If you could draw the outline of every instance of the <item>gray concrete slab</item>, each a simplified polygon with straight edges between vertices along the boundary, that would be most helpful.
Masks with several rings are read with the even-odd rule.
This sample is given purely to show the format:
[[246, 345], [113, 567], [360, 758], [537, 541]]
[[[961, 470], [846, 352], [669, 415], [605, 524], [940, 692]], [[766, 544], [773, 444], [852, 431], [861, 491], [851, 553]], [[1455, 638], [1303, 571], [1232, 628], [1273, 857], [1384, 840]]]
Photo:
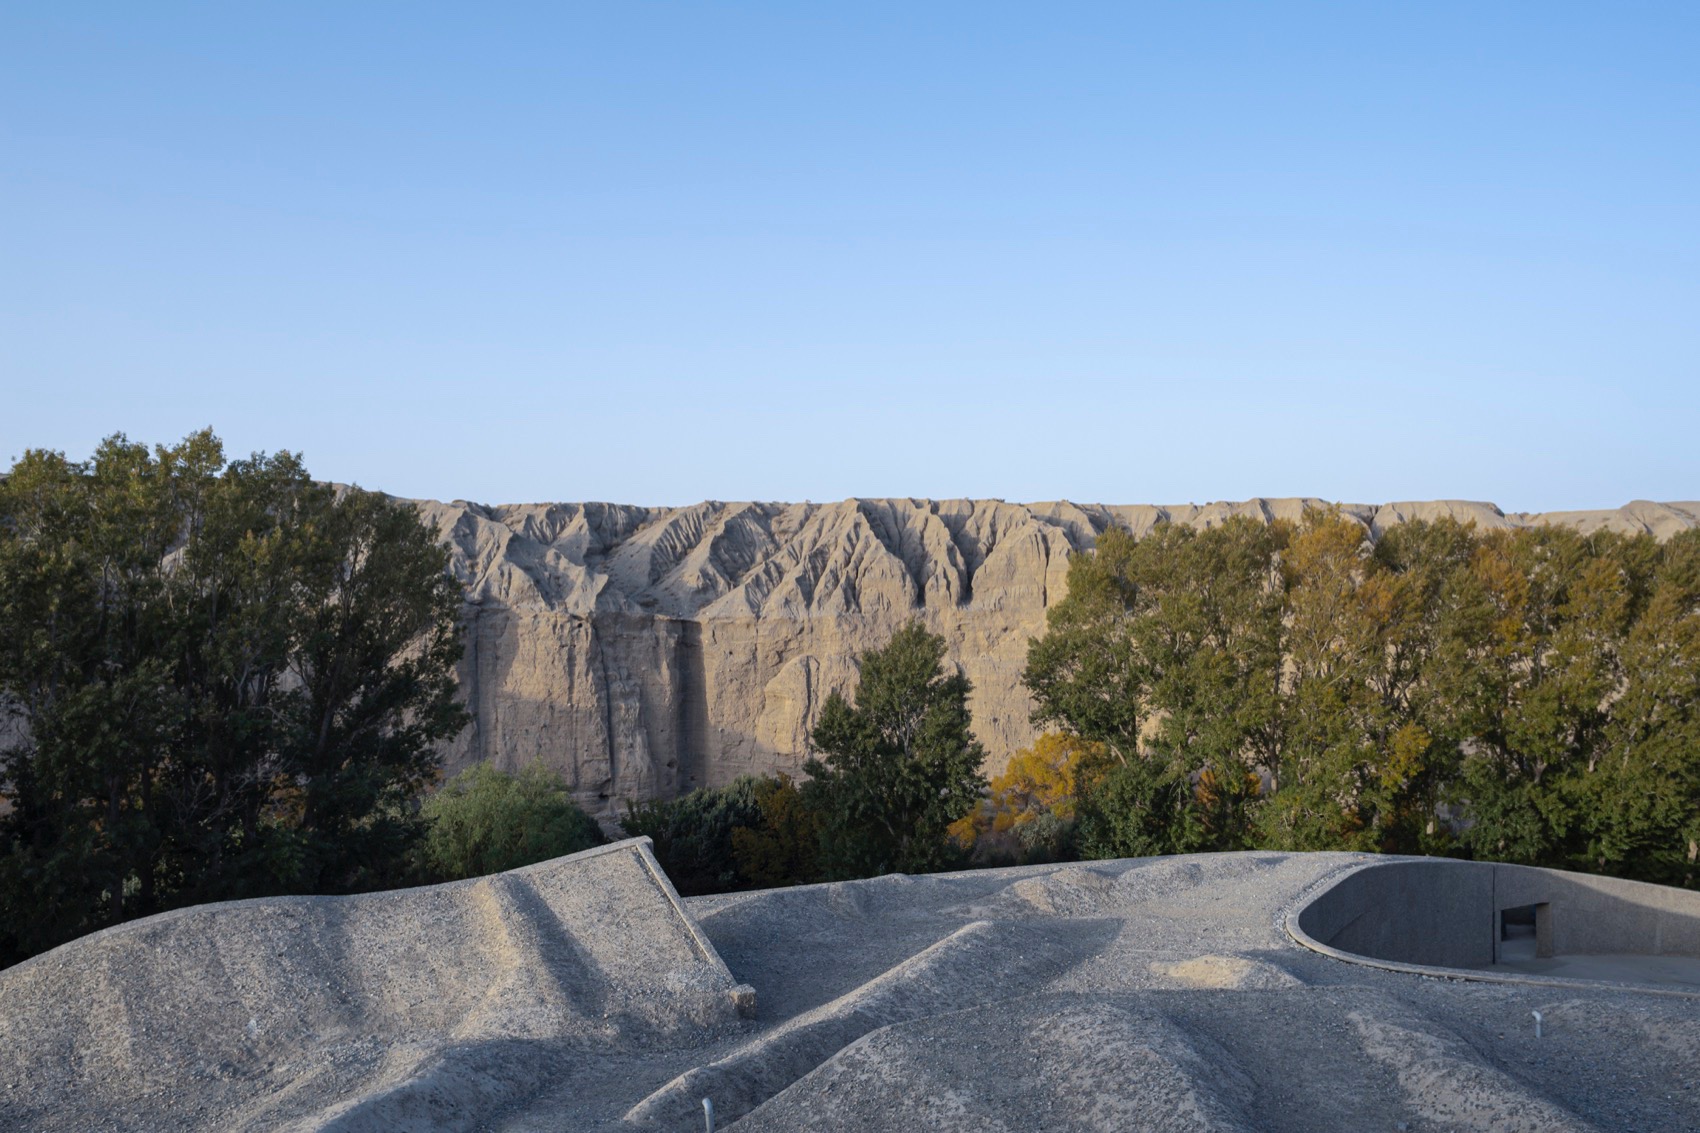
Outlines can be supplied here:
[[1700, 991], [1700, 958], [1672, 955], [1609, 954], [1605, 955], [1565, 955], [1543, 958], [1533, 956], [1506, 958], [1484, 970], [1491, 972], [1619, 983], [1665, 985]]

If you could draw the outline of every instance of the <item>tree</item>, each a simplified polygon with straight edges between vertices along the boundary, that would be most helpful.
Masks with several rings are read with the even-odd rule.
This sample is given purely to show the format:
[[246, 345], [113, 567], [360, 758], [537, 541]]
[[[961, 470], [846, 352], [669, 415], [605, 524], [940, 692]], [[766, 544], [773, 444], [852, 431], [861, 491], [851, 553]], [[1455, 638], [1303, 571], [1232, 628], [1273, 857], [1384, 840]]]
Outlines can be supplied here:
[[435, 745], [459, 732], [466, 715], [453, 699], [460, 596], [435, 535], [410, 506], [356, 489], [338, 490], [313, 482], [292, 453], [227, 462], [217, 437], [205, 431], [153, 451], [114, 435], [85, 463], [40, 450], [24, 454], [0, 486], [0, 699], [10, 717], [10, 739], [0, 755], [0, 794], [11, 807], [0, 821], [0, 902], [12, 914], [0, 928], [0, 955], [18, 958], [102, 925], [195, 901], [271, 893], [348, 891], [398, 880], [422, 829], [411, 803], [436, 777]]
[[458, 733], [468, 717], [455, 698], [454, 664], [460, 656], [460, 587], [447, 572], [447, 553], [410, 506], [355, 489], [338, 495], [316, 520], [299, 580], [287, 674], [280, 756], [296, 782], [286, 801], [298, 817], [290, 826], [298, 866], [292, 885], [329, 893], [383, 883], [385, 874], [371, 863], [404, 861], [417, 835], [417, 821], [406, 806], [438, 779], [438, 743]]
[[759, 781], [754, 794], [760, 815], [758, 825], [734, 828], [731, 835], [734, 858], [740, 873], [755, 887], [777, 887], [808, 883], [818, 880], [822, 817], [811, 801], [810, 793], [784, 773]]
[[1095, 854], [1242, 848], [1252, 839], [1250, 810], [1262, 783], [1257, 769], [1273, 765], [1281, 745], [1282, 577], [1277, 564], [1290, 528], [1237, 517], [1203, 531], [1164, 522], [1140, 540], [1115, 528], [1102, 533], [1093, 552], [1070, 560], [1068, 596], [1048, 612], [1046, 636], [1031, 642], [1023, 680], [1036, 701], [1035, 722], [1061, 725], [1069, 734], [1103, 745], [1113, 759], [1081, 799], [1082, 849]]
[[596, 822], [576, 805], [562, 778], [535, 762], [514, 776], [487, 765], [475, 765], [455, 777], [422, 805], [422, 816], [430, 827], [421, 852], [428, 875], [437, 880], [454, 880], [505, 871], [589, 849], [606, 842]]
[[975, 811], [951, 826], [952, 838], [965, 848], [972, 847], [978, 860], [1029, 862], [1156, 855], [1207, 849], [1212, 835], [1208, 819], [1216, 804], [1214, 775], [1205, 769], [1194, 782], [1172, 762], [1139, 757], [1125, 761], [1111, 756], [1105, 746], [1062, 733], [1047, 733], [1031, 748], [1018, 753], [1005, 772], [991, 782], [990, 795]]
[[1194, 852], [1205, 847], [1208, 835], [1197, 800], [1195, 786], [1168, 764], [1141, 759], [1110, 765], [1102, 776], [1083, 792], [1078, 809], [1078, 845], [1082, 857], [1090, 859], [1135, 857]]
[[1436, 817], [1442, 794], [1456, 772], [1467, 712], [1461, 707], [1474, 696], [1474, 642], [1480, 634], [1483, 606], [1466, 575], [1477, 543], [1472, 529], [1455, 521], [1412, 521], [1391, 529], [1372, 547], [1361, 524], [1331, 509], [1310, 511], [1288, 547], [1283, 566], [1288, 578], [1288, 674], [1284, 700], [1285, 734], [1275, 793], [1260, 813], [1267, 843], [1282, 848], [1375, 850], [1421, 854], [1444, 848], [1449, 836]]
[[1109, 759], [1104, 746], [1060, 732], [1046, 732], [1031, 747], [1015, 752], [1003, 773], [991, 779], [989, 798], [949, 828], [953, 839], [965, 849], [973, 849], [977, 860], [1015, 859], [1023, 862], [1063, 860], [1074, 853], [1077, 802], [1080, 793], [1102, 774]]
[[760, 826], [763, 819], [760, 797], [763, 780], [746, 775], [721, 788], [701, 788], [672, 800], [650, 800], [629, 806], [621, 824], [627, 835], [651, 837], [656, 858], [683, 896], [726, 892], [750, 887], [751, 879], [740, 872], [733, 841], [735, 830]]
[[[1476, 692], [1464, 725], [1471, 743], [1454, 792], [1468, 819], [1459, 839], [1475, 856], [1530, 864], [1590, 866], [1580, 805], [1590, 792], [1583, 782], [1598, 772], [1619, 692], [1636, 678], [1624, 670], [1623, 646], [1643, 608], [1658, 548], [1649, 538], [1630, 539], [1604, 532], [1587, 535], [1554, 526], [1488, 533], [1470, 564], [1487, 605], [1487, 630], [1477, 655]], [[1641, 650], [1637, 659], [1650, 661], [1656, 654]]]
[[1575, 865], [1690, 888], [1696, 883], [1700, 853], [1700, 529], [1677, 534], [1662, 548], [1645, 609], [1623, 640], [1621, 655], [1624, 678], [1596, 752], [1573, 789], [1580, 830]]
[[[1082, 855], [1120, 855], [1247, 847], [1465, 854], [1478, 858], [1603, 871], [1692, 886], [1700, 878], [1700, 535], [1685, 532], [1661, 547], [1652, 538], [1542, 526], [1481, 532], [1451, 519], [1401, 522], [1372, 539], [1360, 522], [1336, 509], [1313, 509], [1296, 529], [1236, 520], [1202, 531], [1160, 524], [1142, 539], [1106, 530], [1094, 552], [1070, 561], [1070, 594], [1049, 612], [1047, 634], [1031, 644], [1024, 678], [1036, 702], [1035, 720], [1105, 746], [1104, 770], [1075, 789], [1076, 841]], [[989, 804], [961, 830], [992, 823], [1002, 804]]]
[[[1252, 843], [1251, 810], [1261, 794], [1261, 771], [1276, 766], [1284, 739], [1281, 699], [1284, 588], [1279, 563], [1292, 530], [1285, 522], [1264, 524], [1242, 516], [1200, 531], [1164, 523], [1141, 543], [1150, 564], [1142, 571], [1149, 607], [1135, 622], [1134, 635], [1148, 681], [1143, 692], [1150, 722], [1141, 755], [1178, 788], [1168, 793], [1176, 810], [1177, 835], [1165, 841], [1172, 850], [1241, 850]], [[1121, 790], [1132, 785], [1124, 775]]]
[[961, 857], [948, 835], [950, 825], [973, 810], [986, 783], [979, 771], [984, 751], [972, 735], [967, 700], [971, 685], [960, 672], [944, 673], [945, 641], [913, 621], [897, 632], [885, 647], [864, 653], [860, 659], [860, 680], [853, 705], [835, 692], [827, 699], [811, 739], [820, 756], [805, 764], [822, 818], [822, 868], [829, 878], [867, 877], [895, 871], [926, 872], [939, 869]]
[[1141, 554], [1140, 543], [1127, 531], [1112, 527], [1098, 536], [1094, 551], [1069, 559], [1066, 596], [1047, 611], [1045, 635], [1030, 641], [1022, 682], [1034, 699], [1033, 724], [1058, 726], [1084, 739], [1104, 745], [1123, 762], [1138, 755], [1149, 677], [1136, 635], [1136, 620], [1145, 607], [1140, 570], [1150, 553]]

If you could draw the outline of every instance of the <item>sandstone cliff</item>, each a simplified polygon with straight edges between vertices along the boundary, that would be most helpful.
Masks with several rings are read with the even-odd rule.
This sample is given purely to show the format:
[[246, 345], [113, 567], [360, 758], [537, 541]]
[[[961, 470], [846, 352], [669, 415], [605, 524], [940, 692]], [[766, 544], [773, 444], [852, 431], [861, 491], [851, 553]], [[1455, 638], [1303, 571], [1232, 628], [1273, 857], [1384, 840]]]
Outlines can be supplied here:
[[[1163, 507], [856, 498], [831, 504], [705, 503], [679, 508], [647, 508], [596, 503], [487, 506], [463, 502], [419, 504], [452, 548], [452, 568], [467, 589], [467, 649], [460, 674], [474, 722], [446, 755], [450, 773], [479, 760], [512, 770], [537, 760], [564, 773], [587, 808], [616, 814], [623, 800], [665, 796], [749, 774], [794, 769], [805, 759], [806, 735], [828, 691], [854, 686], [856, 657], [914, 616], [947, 639], [952, 657], [974, 684], [974, 725], [994, 771], [1033, 736], [1029, 700], [1018, 682], [1029, 638], [1042, 632], [1047, 607], [1064, 593], [1067, 558], [1113, 524], [1141, 534], [1163, 520], [1205, 527], [1230, 515], [1298, 519], [1315, 500], [1287, 499]], [[1487, 503], [1444, 501], [1344, 506], [1372, 534], [1409, 519], [1452, 515], [1488, 528], [1547, 522], [1667, 536], [1700, 523], [1700, 503], [1631, 503], [1614, 511], [1508, 514]]]

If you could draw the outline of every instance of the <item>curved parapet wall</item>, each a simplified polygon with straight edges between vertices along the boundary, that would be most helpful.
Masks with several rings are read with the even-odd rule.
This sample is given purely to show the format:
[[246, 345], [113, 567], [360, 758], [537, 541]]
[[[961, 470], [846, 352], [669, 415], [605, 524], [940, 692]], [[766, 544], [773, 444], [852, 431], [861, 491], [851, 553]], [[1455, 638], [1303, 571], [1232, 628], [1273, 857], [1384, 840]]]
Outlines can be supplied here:
[[1346, 960], [1364, 960], [1388, 967], [1464, 969], [1474, 978], [1485, 978], [1481, 970], [1501, 961], [1502, 927], [1508, 913], [1533, 912], [1538, 956], [1623, 955], [1700, 957], [1700, 893], [1637, 882], [1522, 866], [1435, 859], [1397, 859], [1359, 866], [1327, 886], [1288, 916], [1288, 930], [1303, 945]]

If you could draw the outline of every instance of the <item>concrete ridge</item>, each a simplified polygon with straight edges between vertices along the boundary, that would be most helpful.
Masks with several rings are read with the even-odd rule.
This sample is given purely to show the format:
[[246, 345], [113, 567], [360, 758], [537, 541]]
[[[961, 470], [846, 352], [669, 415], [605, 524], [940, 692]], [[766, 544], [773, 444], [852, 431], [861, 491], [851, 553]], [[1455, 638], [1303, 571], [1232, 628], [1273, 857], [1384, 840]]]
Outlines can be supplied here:
[[[683, 904], [682, 898], [654, 855], [652, 837], [640, 835], [569, 855], [575, 861], [589, 860], [605, 855], [635, 850], [648, 876], [686, 930], [689, 938], [704, 961], [725, 975], [728, 983], [734, 984], [731, 995], [738, 1012], [745, 1017], [752, 1016], [756, 1008], [756, 992], [750, 985], [738, 983], [715, 947]], [[552, 859], [507, 872], [519, 875], [545, 872], [561, 859]]]

